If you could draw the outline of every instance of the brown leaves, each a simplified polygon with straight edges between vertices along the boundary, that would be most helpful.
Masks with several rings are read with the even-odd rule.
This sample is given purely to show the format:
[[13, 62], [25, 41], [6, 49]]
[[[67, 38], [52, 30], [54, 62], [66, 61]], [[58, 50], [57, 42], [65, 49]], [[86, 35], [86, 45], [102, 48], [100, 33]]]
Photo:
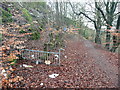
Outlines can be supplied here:
[[12, 82], [15, 82], [23, 80], [23, 77], [17, 76], [17, 77], [10, 79], [9, 80], [10, 84]]
[[114, 36], [120, 37], [120, 33], [110, 33]]
[[17, 76], [17, 77], [9, 79], [2, 79], [2, 85], [7, 85], [5, 86], [4, 87], [8, 86], [6, 87], [12, 87], [13, 89], [13, 87], [12, 83], [21, 81], [22, 79], [23, 81], [23, 77], [19, 76]]
[[10, 54], [7, 58], [8, 61], [13, 61], [14, 59], [18, 59], [18, 57], [15, 57], [17, 56], [13, 53], [10, 53]]
[[26, 35], [31, 35], [33, 33], [25, 33], [23, 34], [17, 35], [17, 37], [24, 37]]

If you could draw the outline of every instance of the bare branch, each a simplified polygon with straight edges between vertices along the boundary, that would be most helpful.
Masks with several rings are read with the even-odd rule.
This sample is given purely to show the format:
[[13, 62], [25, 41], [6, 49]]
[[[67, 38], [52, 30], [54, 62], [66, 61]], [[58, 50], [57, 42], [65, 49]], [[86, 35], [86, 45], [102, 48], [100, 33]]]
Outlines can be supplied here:
[[98, 26], [97, 28], [97, 24], [96, 21], [91, 18], [86, 14], [83, 12], [76, 13], [74, 10], [74, 9], [70, 1], [69, 2], [69, 3], [73, 11], [76, 15], [81, 15], [81, 14], [85, 16], [87, 18], [94, 23], [94, 26], [97, 31]]
[[81, 15], [82, 14], [83, 15], [91, 21], [95, 23], [95, 20], [91, 19], [89, 16], [84, 13], [80, 11], [79, 13], [75, 12], [75, 11], [70, 1], [69, 2], [69, 3], [71, 7], [73, 12], [77, 15]]
[[103, 11], [102, 11], [100, 7], [96, 7], [101, 13], [103, 17], [103, 18], [106, 22], [107, 24], [108, 22]]
[[115, 16], [120, 15], [120, 12], [119, 12], [114, 15]]

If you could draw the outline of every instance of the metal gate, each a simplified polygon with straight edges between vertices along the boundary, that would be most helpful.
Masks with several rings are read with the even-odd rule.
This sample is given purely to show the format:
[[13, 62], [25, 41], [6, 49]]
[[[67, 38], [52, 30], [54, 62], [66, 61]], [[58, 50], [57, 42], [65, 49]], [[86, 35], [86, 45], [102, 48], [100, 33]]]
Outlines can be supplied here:
[[43, 63], [51, 65], [60, 65], [60, 61], [61, 51], [62, 50], [64, 49], [59, 49], [59, 51], [57, 52], [51, 52], [43, 51], [35, 50], [23, 49], [19, 49], [21, 53], [21, 56], [23, 59], [35, 61], [37, 63], [35, 64]]

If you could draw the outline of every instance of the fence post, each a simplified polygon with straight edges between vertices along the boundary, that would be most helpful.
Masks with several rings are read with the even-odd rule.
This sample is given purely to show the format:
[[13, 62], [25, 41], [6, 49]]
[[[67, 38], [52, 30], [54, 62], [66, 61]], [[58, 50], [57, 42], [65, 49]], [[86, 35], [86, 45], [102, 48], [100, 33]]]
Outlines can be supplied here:
[[60, 61], [61, 49], [59, 49], [59, 66], [61, 62]]
[[60, 60], [61, 52], [62, 49], [64, 52], [65, 49], [60, 48], [59, 51], [59, 66], [61, 62]]

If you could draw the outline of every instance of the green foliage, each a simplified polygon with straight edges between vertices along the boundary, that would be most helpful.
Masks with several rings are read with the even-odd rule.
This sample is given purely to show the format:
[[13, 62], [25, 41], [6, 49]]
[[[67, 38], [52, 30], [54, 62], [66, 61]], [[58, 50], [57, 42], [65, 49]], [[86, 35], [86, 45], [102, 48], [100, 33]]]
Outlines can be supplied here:
[[44, 46], [44, 51], [47, 51], [49, 49], [50, 50], [54, 49], [55, 45], [54, 43], [50, 42], [49, 43], [45, 43]]
[[27, 33], [27, 31], [21, 30], [18, 32], [20, 33], [24, 34], [22, 33]]
[[27, 32], [32, 33], [29, 38], [29, 39], [34, 40], [38, 40], [40, 37], [39, 27], [36, 28], [33, 23], [32, 25], [31, 23], [31, 26], [29, 27]]
[[32, 40], [36, 40], [40, 38], [40, 33], [37, 31], [33, 32], [33, 33], [30, 38]]
[[30, 22], [32, 22], [32, 16], [30, 15], [28, 10], [24, 8], [22, 10], [23, 15], [26, 19], [27, 20]]
[[12, 14], [7, 11], [3, 10], [5, 9], [0, 8], [0, 9], [2, 12], [2, 22], [7, 23], [8, 22], [12, 22], [13, 21], [12, 18]]
[[64, 17], [64, 21], [67, 26], [71, 25], [75, 25], [75, 22], [77, 22], [67, 17]]
[[58, 33], [55, 37], [55, 42], [56, 46], [63, 46], [63, 39], [62, 41], [63, 34], [62, 33]]
[[59, 33], [55, 35], [52, 33], [50, 33], [49, 36], [50, 42], [49, 43], [45, 43], [44, 45], [44, 49], [45, 51], [50, 50], [51, 50], [55, 49], [59, 47], [63, 47], [64, 46], [64, 42], [62, 36], [63, 38], [63, 33]]
[[95, 33], [94, 35], [95, 31], [88, 28], [89, 27], [84, 27], [79, 30], [79, 34], [80, 34], [84, 37], [89, 40], [94, 41], [94, 38], [95, 36], [94, 37]]
[[41, 32], [43, 29], [43, 28], [39, 26], [38, 28]]
[[2, 41], [2, 34], [0, 34], [0, 41]]
[[12, 11], [11, 10], [11, 8], [7, 8], [8, 12]]
[[13, 62], [12, 60], [10, 65], [15, 65], [17, 63], [17, 59], [13, 59]]

